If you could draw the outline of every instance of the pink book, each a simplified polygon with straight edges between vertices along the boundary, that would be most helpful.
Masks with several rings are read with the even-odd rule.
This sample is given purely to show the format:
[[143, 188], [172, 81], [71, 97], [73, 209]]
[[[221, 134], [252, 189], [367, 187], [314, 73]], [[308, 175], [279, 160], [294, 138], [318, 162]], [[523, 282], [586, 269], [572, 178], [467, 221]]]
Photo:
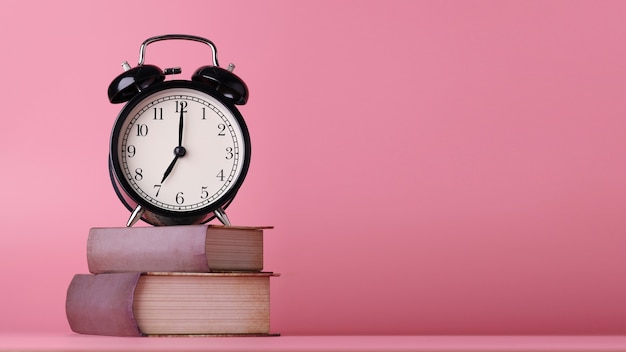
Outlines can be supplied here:
[[188, 225], [184, 226], [91, 228], [87, 244], [87, 254], [88, 268], [91, 273], [142, 272], [160, 271], [167, 272], [210, 272], [233, 271], [261, 271], [263, 267], [263, 230], [272, 227], [245, 227], [202, 225]]
[[270, 273], [176, 273], [166, 272], [164, 273], [143, 273], [77, 274], [70, 283], [66, 298], [66, 315], [72, 331], [83, 334], [117, 336], [172, 335], [247, 335], [264, 336], [269, 335], [270, 302], [269, 295], [269, 278], [277, 275]]

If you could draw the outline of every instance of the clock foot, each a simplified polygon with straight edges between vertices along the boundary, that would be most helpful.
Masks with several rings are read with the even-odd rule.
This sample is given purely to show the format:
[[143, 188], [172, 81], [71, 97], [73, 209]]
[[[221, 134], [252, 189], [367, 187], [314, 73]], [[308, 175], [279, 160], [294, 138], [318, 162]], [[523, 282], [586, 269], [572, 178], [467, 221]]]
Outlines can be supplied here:
[[128, 220], [126, 225], [127, 227], [131, 227], [140, 219], [143, 214], [145, 210], [145, 209], [142, 208], [141, 205], [137, 205], [137, 206], [133, 212]]
[[231, 226], [231, 225], [230, 221], [223, 208], [219, 208], [214, 211], [215, 216], [219, 219], [218, 220], [223, 224], [227, 226]]

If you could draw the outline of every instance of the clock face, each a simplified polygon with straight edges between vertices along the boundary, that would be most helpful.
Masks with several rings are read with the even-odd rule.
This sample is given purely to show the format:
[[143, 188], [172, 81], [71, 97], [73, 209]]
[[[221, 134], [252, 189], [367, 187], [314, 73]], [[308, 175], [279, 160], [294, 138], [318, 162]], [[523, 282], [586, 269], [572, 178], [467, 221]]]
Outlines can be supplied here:
[[246, 126], [236, 109], [228, 107], [211, 95], [197, 89], [188, 88], [186, 84], [179, 84], [175, 81], [129, 105], [122, 112], [114, 129], [111, 146], [111, 153], [114, 167], [119, 181], [135, 199], [140, 198], [142, 204], [158, 212], [168, 214], [201, 212], [217, 208], [234, 195], [243, 180], [249, 164], [249, 138]]

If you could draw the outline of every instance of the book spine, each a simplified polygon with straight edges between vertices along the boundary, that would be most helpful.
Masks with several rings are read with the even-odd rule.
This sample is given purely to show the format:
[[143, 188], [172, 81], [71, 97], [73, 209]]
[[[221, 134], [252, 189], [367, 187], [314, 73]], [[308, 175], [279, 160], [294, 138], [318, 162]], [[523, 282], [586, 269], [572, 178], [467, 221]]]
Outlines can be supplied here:
[[87, 245], [87, 259], [89, 271], [93, 274], [123, 272], [168, 271], [195, 272], [209, 272], [206, 250], [206, 227], [200, 226], [188, 226], [184, 228], [178, 227], [144, 228], [94, 228], [90, 229]]
[[134, 292], [141, 274], [137, 273], [118, 273], [101, 275], [78, 274], [74, 276], [68, 288], [66, 299], [66, 314], [71, 330], [77, 333], [85, 334], [115, 336], [143, 336], [135, 320], [133, 310]]

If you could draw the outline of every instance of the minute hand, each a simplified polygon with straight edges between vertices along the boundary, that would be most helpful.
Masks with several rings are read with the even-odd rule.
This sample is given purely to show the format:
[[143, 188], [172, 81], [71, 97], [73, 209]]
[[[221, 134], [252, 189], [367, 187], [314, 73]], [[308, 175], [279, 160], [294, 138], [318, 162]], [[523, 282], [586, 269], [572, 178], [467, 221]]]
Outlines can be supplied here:
[[164, 173], [161, 183], [163, 183], [168, 176], [169, 176], [173, 169], [178, 159], [186, 154], [186, 150], [182, 145], [183, 127], [184, 125], [183, 119], [184, 121], [184, 111], [181, 106], [181, 110], [179, 120], [179, 133], [178, 146], [174, 150], [175, 157], [169, 165]]
[[184, 109], [181, 105], [181, 110], [179, 120], [178, 142], [178, 147], [182, 147], [183, 134], [184, 120]]

